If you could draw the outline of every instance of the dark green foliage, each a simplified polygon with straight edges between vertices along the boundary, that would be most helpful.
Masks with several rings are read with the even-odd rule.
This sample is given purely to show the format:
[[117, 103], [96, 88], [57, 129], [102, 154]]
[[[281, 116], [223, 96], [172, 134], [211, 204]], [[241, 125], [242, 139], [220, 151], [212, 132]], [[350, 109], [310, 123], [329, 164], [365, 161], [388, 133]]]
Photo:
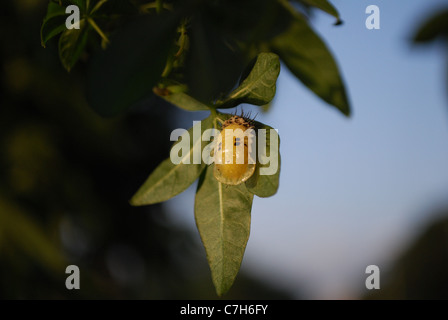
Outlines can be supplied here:
[[[70, 70], [85, 50], [87, 38], [91, 38], [89, 50], [94, 50], [91, 74], [87, 85], [90, 106], [103, 115], [114, 115], [125, 110], [150, 94], [154, 86], [164, 87], [168, 80], [185, 84], [189, 95], [207, 105], [226, 96], [235, 85], [247, 64], [261, 52], [275, 51], [297, 78], [325, 101], [339, 109], [345, 116], [351, 113], [344, 84], [332, 55], [325, 45], [310, 27], [303, 14], [295, 9], [288, 1], [280, 0], [219, 1], [200, 1], [164, 2], [163, 10], [158, 10], [151, 4], [134, 1], [79, 1], [63, 1], [60, 7], [57, 1], [51, 1], [41, 29], [42, 45], [46, 44], [51, 38], [62, 32], [60, 50], [61, 61], [66, 69]], [[82, 27], [75, 38], [74, 32], [64, 31], [65, 17], [63, 7], [77, 2], [81, 10]], [[339, 12], [326, 0], [299, 0], [306, 6], [320, 9], [334, 16], [340, 22]], [[99, 40], [106, 49], [101, 53]]]
[[[69, 71], [84, 54], [89, 55], [86, 87], [88, 104], [101, 116], [115, 116], [150, 97], [154, 94], [182, 109], [190, 111], [209, 110], [211, 114], [201, 122], [201, 133], [208, 129], [221, 130], [221, 123], [231, 116], [217, 111], [248, 103], [264, 108], [274, 99], [281, 60], [300, 81], [321, 98], [347, 116], [351, 113], [344, 85], [334, 58], [320, 37], [313, 31], [304, 15], [286, 0], [210, 1], [158, 1], [154, 2], [136, 1], [97, 1], [77, 0], [60, 3], [62, 7], [68, 3], [77, 3], [81, 10], [81, 28], [61, 31], [62, 11], [55, 2], [50, 2], [41, 31], [42, 45], [61, 32], [59, 43], [60, 61]], [[250, 230], [250, 218], [253, 196], [266, 197], [274, 195], [278, 191], [280, 170], [279, 136], [269, 125], [255, 122], [255, 129], [267, 129], [267, 145], [258, 152], [255, 173], [250, 179], [238, 185], [228, 185], [218, 181], [213, 174], [214, 165], [193, 162], [174, 164], [169, 157], [155, 169], [130, 201], [132, 205], [150, 205], [170, 199], [186, 189], [200, 176], [195, 202], [195, 217], [211, 270], [213, 282], [219, 296], [226, 293], [232, 285], [240, 267]], [[314, 7], [333, 15], [341, 23], [338, 11], [327, 0], [304, 0], [299, 2], [308, 8]], [[189, 142], [190, 151], [182, 157], [191, 159], [193, 147], [203, 150], [207, 143], [196, 137]], [[276, 155], [276, 171], [266, 175], [268, 155]], [[183, 138], [191, 137], [192, 127]], [[277, 143], [271, 146], [270, 137]]]
[[[113, 119], [103, 119], [93, 112], [85, 102], [83, 90], [86, 52], [69, 74], [61, 67], [56, 38], [49, 41], [45, 50], [41, 46], [38, 34], [47, 5], [46, 1], [23, 1], [10, 0], [2, 2], [0, 35], [3, 41], [0, 45], [2, 73], [0, 90], [0, 299], [208, 299], [216, 297], [209, 275], [204, 253], [192, 232], [170, 220], [167, 206], [159, 205], [140, 207], [129, 206], [128, 201], [139, 184], [166, 156], [170, 147], [169, 139], [153, 139], [160, 136], [170, 137], [170, 122], [183, 116], [183, 112], [156, 98], [151, 100], [152, 108], [137, 108]], [[237, 283], [226, 297], [230, 299], [289, 299], [291, 295], [264, 283], [259, 279], [242, 271]], [[81, 273], [81, 290], [67, 290], [65, 268], [72, 264], [79, 266]]]

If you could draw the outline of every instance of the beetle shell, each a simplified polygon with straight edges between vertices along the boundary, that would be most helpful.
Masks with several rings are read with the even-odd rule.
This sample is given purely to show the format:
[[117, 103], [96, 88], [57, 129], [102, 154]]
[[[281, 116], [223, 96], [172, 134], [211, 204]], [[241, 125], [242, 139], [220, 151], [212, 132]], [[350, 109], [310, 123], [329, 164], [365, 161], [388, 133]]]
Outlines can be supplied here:
[[[216, 142], [214, 176], [219, 182], [231, 185], [238, 185], [248, 180], [253, 175], [256, 166], [254, 161], [249, 161], [249, 152], [250, 134], [245, 133], [246, 130], [254, 127], [245, 118], [234, 116], [223, 123], [223, 129], [218, 137]], [[230, 136], [227, 140], [229, 142], [233, 140], [233, 142], [226, 146], [226, 136]], [[230, 154], [232, 152], [232, 157], [228, 156], [226, 160], [226, 154]]]

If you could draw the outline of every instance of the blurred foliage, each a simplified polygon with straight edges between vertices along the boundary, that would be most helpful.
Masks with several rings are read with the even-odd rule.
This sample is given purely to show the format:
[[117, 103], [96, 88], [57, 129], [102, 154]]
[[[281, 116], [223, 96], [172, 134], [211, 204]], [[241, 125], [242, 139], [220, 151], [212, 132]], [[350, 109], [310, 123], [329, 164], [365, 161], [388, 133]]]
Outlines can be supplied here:
[[[319, 97], [346, 116], [350, 116], [350, 107], [344, 84], [336, 62], [323, 40], [311, 27], [306, 15], [310, 8], [319, 9], [336, 18], [336, 25], [341, 23], [338, 11], [326, 0], [248, 0], [244, 1], [170, 0], [143, 1], [133, 0], [50, 0], [40, 30], [42, 46], [47, 45], [52, 38], [59, 35], [59, 58], [66, 70], [70, 72], [81, 57], [86, 62], [85, 83], [87, 103], [101, 116], [116, 116], [156, 94], [184, 110], [195, 111], [206, 108], [211, 111], [211, 119], [202, 121], [203, 129], [223, 129], [217, 124], [223, 122], [217, 109], [234, 108], [243, 102], [262, 106], [271, 102], [275, 95], [277, 78], [280, 72], [280, 59], [292, 74]], [[253, 179], [249, 189], [244, 185], [227, 186], [231, 180], [205, 173], [211, 168], [203, 165], [175, 165], [168, 158], [153, 172], [131, 200], [132, 205], [147, 205], [166, 200], [183, 191], [200, 176], [205, 183], [199, 183], [195, 204], [196, 223], [207, 254], [218, 295], [222, 295], [230, 288], [240, 267], [249, 234], [253, 194], [255, 190], [267, 197], [276, 193], [280, 167], [272, 179]], [[64, 28], [64, 8], [71, 6], [77, 9], [75, 26]], [[246, 179], [254, 172], [247, 169]], [[201, 141], [194, 141], [194, 145], [202, 145]], [[278, 149], [271, 153], [278, 157]], [[240, 184], [247, 180], [243, 180], [232, 183]], [[209, 223], [214, 216], [215, 223]], [[266, 154], [274, 150], [266, 149]]]
[[444, 38], [444, 40], [447, 40], [448, 34], [448, 10], [443, 10], [438, 12], [425, 21], [419, 28], [414, 37], [414, 42], [419, 43], [423, 43], [433, 41], [438, 38]]
[[[89, 66], [87, 89], [87, 100], [94, 110], [103, 116], [114, 116], [134, 105], [152, 93], [152, 88], [164, 89], [173, 83], [182, 85], [190, 96], [213, 108], [224, 107], [213, 103], [229, 93], [236, 85], [246, 65], [261, 52], [275, 52], [298, 79], [324, 101], [335, 107], [347, 117], [350, 113], [350, 106], [345, 87], [336, 62], [326, 45], [310, 26], [306, 15], [311, 7], [320, 9], [336, 18], [336, 25], [341, 23], [338, 11], [326, 0], [247, 0], [243, 1], [171, 0], [144, 1], [132, 0], [111, 0], [107, 1], [91, 0], [50, 0], [41, 30], [41, 44], [46, 45], [52, 37], [59, 35], [59, 53], [61, 62], [67, 70], [71, 70], [79, 59], [86, 61]], [[80, 29], [65, 29], [62, 8], [72, 4], [80, 4]]]
[[[448, 298], [448, 206], [429, 213], [429, 215], [439, 217], [425, 227], [421, 233], [396, 260], [393, 266], [383, 274], [381, 274], [381, 290], [371, 290], [364, 298], [369, 299], [432, 299], [439, 300]], [[446, 58], [448, 58], [448, 9], [443, 9], [426, 18], [413, 34], [413, 43], [417, 45], [426, 45], [441, 41]], [[446, 65], [447, 71], [446, 86], [446, 93], [448, 93], [448, 65]]]
[[439, 11], [430, 17], [425, 20], [418, 28], [413, 37], [413, 43], [420, 45], [436, 42], [434, 41], [443, 41], [445, 53], [446, 73], [446, 92], [448, 95], [448, 9], [444, 9]]
[[[438, 217], [426, 226], [420, 234], [395, 261], [390, 269], [381, 274], [381, 290], [371, 290], [364, 298], [369, 299], [425, 299], [444, 300], [448, 299], [448, 207], [442, 207], [426, 215]], [[437, 12], [424, 20], [414, 33], [412, 41], [418, 45], [425, 45], [439, 41], [443, 44], [442, 48], [448, 59], [448, 9]], [[448, 94], [448, 71], [446, 82]]]
[[[16, 299], [115, 298], [157, 299], [172, 298], [211, 298], [215, 296], [203, 250], [188, 231], [172, 223], [167, 217], [163, 205], [131, 207], [128, 201], [146, 174], [153, 170], [169, 151], [169, 140], [153, 138], [170, 134], [169, 121], [178, 114], [162, 100], [150, 98], [126, 115], [110, 120], [100, 118], [88, 108], [83, 98], [85, 66], [81, 64], [68, 75], [59, 65], [57, 46], [49, 41], [46, 51], [41, 48], [38, 31], [47, 8], [47, 0], [37, 1], [20, 0], [3, 2], [0, 17], [2, 42], [0, 46], [1, 67], [0, 104], [0, 225], [0, 298]], [[290, 298], [289, 294], [267, 285], [243, 273], [239, 274], [239, 281], [225, 298]], [[70, 264], [79, 265], [81, 273], [81, 289], [68, 291], [65, 287], [65, 267]]]
[[381, 286], [380, 290], [371, 290], [366, 297], [368, 299], [412, 299], [410, 300], [430, 299], [443, 300], [448, 299], [448, 228], [448, 208], [431, 213], [440, 218], [430, 223], [417, 238], [416, 238], [396, 261], [391, 269], [381, 274]]

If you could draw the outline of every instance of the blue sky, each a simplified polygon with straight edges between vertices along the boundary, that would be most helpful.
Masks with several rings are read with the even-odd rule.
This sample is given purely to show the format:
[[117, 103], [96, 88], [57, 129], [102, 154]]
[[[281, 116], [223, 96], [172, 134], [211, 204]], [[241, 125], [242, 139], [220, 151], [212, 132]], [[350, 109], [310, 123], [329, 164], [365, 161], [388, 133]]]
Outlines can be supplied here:
[[[337, 7], [345, 23], [338, 27], [333, 26], [334, 18], [318, 12], [312, 24], [334, 53], [346, 82], [353, 110], [352, 118], [347, 119], [315, 96], [293, 77], [284, 66], [279, 77], [277, 93], [271, 112], [257, 115], [257, 120], [278, 128], [281, 139], [282, 169], [278, 194], [268, 199], [255, 198], [253, 206], [251, 232], [242, 268], [298, 293], [304, 293], [310, 298], [354, 298], [364, 293], [365, 269], [369, 264], [376, 264], [384, 272], [408, 243], [432, 219], [426, 215], [433, 204], [444, 199], [448, 191], [448, 96], [446, 92], [446, 62], [442, 49], [436, 46], [414, 47], [410, 44], [410, 38], [423, 20], [446, 4], [446, 0], [385, 1], [334, 0], [333, 4]], [[196, 235], [193, 213], [194, 187], [169, 202], [173, 219], [192, 228]], [[381, 30], [367, 30], [365, 8], [373, 3], [380, 8]], [[245, 110], [256, 109], [246, 105]]]

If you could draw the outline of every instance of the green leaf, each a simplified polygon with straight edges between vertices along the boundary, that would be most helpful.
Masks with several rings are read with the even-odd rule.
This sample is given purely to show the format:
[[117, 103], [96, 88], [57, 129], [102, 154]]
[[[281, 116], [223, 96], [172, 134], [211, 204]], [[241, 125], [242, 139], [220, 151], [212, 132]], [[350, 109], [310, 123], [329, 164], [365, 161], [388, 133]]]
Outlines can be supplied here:
[[213, 175], [213, 164], [207, 168], [200, 181], [198, 187], [195, 200], [195, 220], [204, 246], [206, 251], [207, 259], [211, 270], [212, 278], [217, 293], [220, 297], [227, 292], [231, 287], [240, 268], [250, 231], [251, 211], [253, 196], [246, 188], [244, 184], [233, 186], [225, 185], [218, 182]]
[[208, 4], [203, 3], [204, 10], [194, 10], [193, 16], [189, 21], [189, 26], [188, 30], [189, 42], [188, 54], [185, 55], [184, 67], [185, 73], [185, 82], [188, 86], [190, 94], [198, 100], [207, 102], [214, 101], [223, 96], [232, 90], [237, 82], [244, 68], [243, 56], [233, 41], [225, 33], [223, 29], [225, 24], [218, 23], [214, 15], [206, 9], [209, 5], [215, 7], [216, 3], [207, 1]]
[[[162, 94], [158, 94], [161, 97], [165, 100], [178, 107], [185, 110], [190, 111], [194, 111], [209, 110], [209, 107], [183, 92], [172, 92], [177, 88], [168, 87], [166, 93]], [[154, 90], [157, 94], [158, 91], [159, 90]]]
[[83, 51], [87, 42], [88, 34], [89, 29], [86, 23], [85, 19], [80, 19], [80, 29], [68, 29], [61, 34], [59, 41], [59, 56], [62, 63], [64, 67], [69, 72], [75, 64], [77, 62]]
[[195, 149], [200, 148], [201, 151], [208, 142], [202, 140], [202, 135], [203, 131], [212, 127], [214, 125], [211, 116], [201, 121], [200, 135], [196, 138], [193, 133], [194, 129], [199, 130], [198, 124], [188, 130], [188, 134], [183, 134], [181, 139], [173, 145], [179, 143], [185, 139], [190, 139], [189, 147], [189, 152], [181, 156], [186, 159], [190, 159], [190, 164], [181, 163], [175, 165], [169, 157], [163, 161], [152, 173], [132, 198], [130, 202], [133, 206], [147, 205], [165, 201], [179, 194], [189, 187], [199, 176], [206, 166], [202, 160], [200, 164], [193, 164], [192, 156]]
[[346, 116], [350, 116], [350, 108], [344, 84], [337, 65], [332, 55], [325, 44], [316, 33], [315, 33], [300, 13], [291, 14], [292, 18], [291, 24], [287, 30], [273, 39], [270, 45], [273, 51], [279, 55], [281, 59], [295, 76], [299, 79], [310, 89], [322, 99], [337, 108]]
[[326, 0], [301, 0], [301, 2], [320, 9], [325, 12], [335, 17], [337, 20], [336, 24], [340, 24], [342, 21], [340, 20], [340, 16], [337, 10], [331, 3]]
[[[258, 129], [262, 129], [266, 130], [266, 149], [258, 149], [256, 170], [254, 174], [246, 183], [248, 191], [260, 197], [268, 197], [272, 196], [277, 192], [279, 185], [279, 180], [281, 164], [280, 149], [280, 138], [276, 130], [269, 126], [255, 121], [255, 128], [257, 132], [257, 141], [260, 136]], [[272, 139], [277, 138], [277, 148], [271, 150], [271, 134], [273, 135]], [[273, 173], [269, 174], [264, 173], [270, 166]], [[267, 162], [268, 158], [266, 157], [271, 157], [270, 162]], [[261, 159], [263, 163], [260, 163], [260, 157]], [[273, 158], [277, 155], [277, 158]]]
[[419, 43], [429, 42], [442, 35], [448, 36], [448, 10], [446, 10], [436, 14], [422, 24], [417, 32], [414, 37], [414, 42]]
[[247, 103], [261, 106], [267, 104], [274, 98], [276, 90], [276, 83], [280, 70], [280, 62], [278, 56], [273, 53], [260, 53], [257, 57], [252, 69], [249, 74], [234, 91], [233, 90], [225, 100], [217, 103], [217, 108], [231, 108], [242, 103]]
[[51, 38], [66, 30], [65, 22], [67, 17], [65, 12], [66, 8], [57, 4], [53, 2], [49, 2], [46, 15], [43, 21], [40, 32], [41, 38], [41, 43], [44, 48], [46, 44]]
[[273, 105], [273, 104], [272, 100], [271, 102], [262, 106], [261, 107], [261, 111], [264, 113], [266, 113], [270, 111]]
[[146, 15], [135, 18], [110, 38], [111, 42], [107, 49], [99, 52], [93, 58], [90, 65], [89, 75], [87, 81], [87, 99], [91, 107], [102, 116], [113, 116], [118, 114], [148, 96], [158, 81], [164, 68], [169, 50], [172, 45], [179, 19], [178, 15], [174, 14], [166, 15], [162, 14], [155, 16]]

